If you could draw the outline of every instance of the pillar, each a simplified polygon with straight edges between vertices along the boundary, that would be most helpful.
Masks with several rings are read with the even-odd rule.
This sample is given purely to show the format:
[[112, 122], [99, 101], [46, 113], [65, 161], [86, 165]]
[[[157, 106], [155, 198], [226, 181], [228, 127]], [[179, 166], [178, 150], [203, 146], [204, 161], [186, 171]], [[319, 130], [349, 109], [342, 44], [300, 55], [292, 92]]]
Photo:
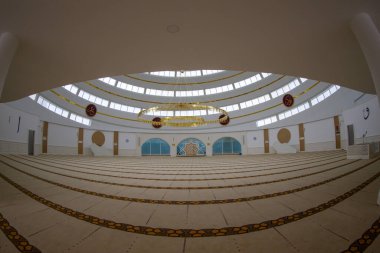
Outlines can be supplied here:
[[18, 45], [18, 41], [16, 37], [12, 34], [8, 32], [7, 32], [0, 34], [0, 99], [2, 96], [2, 92], [5, 85], [5, 83], [9, 68], [16, 52], [17, 50]]
[[358, 13], [353, 19], [351, 23], [351, 28], [357, 39], [359, 43], [363, 53], [366, 59], [374, 84], [378, 99], [380, 105], [380, 34], [378, 30], [371, 17], [366, 13]]
[[83, 128], [79, 128], [78, 131], [78, 153], [79, 155], [83, 155], [84, 151], [83, 146], [84, 133], [84, 129]]
[[114, 131], [113, 146], [113, 154], [114, 156], [118, 156], [119, 154], [119, 133], [118, 131]]
[[270, 152], [269, 139], [269, 129], [264, 129], [264, 153], [268, 153]]
[[43, 127], [42, 131], [43, 129], [42, 142], [42, 153], [45, 154], [47, 153], [48, 149], [48, 122], [43, 121]]

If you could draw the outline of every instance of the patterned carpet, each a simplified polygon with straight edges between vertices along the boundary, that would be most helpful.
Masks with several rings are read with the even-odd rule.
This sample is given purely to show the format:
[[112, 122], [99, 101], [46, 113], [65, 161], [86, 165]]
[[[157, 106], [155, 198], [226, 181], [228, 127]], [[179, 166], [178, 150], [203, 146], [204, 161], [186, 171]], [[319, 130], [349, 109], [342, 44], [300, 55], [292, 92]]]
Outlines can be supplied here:
[[110, 158], [43, 155], [35, 157], [19, 155], [0, 155], [0, 230], [0, 252], [310, 252], [378, 252], [380, 241], [376, 238], [380, 231], [380, 207], [375, 204], [380, 186], [380, 160], [346, 160], [344, 151], [331, 151], [280, 155], [231, 156], [179, 158], [161, 157], [124, 157]]

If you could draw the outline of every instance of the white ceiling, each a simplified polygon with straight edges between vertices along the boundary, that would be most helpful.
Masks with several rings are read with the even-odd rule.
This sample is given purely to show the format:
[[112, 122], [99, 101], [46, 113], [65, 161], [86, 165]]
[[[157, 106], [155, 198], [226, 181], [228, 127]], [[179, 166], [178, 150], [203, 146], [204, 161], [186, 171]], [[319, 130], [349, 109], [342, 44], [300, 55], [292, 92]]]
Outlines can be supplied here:
[[[375, 93], [370, 73], [358, 43], [350, 29], [350, 21], [358, 12], [368, 12], [380, 28], [380, 0], [327, 0], [309, 1], [299, 0], [287, 1], [269, 0], [263, 1], [245, 0], [195, 0], [191, 1], [177, 0], [102, 1], [96, 0], [69, 1], [65, 0], [47, 1], [38, 0], [30, 1], [0, 0], [0, 33], [7, 31], [13, 33], [19, 40], [19, 47], [9, 71], [1, 99], [3, 102], [20, 98], [33, 93], [70, 83], [93, 79], [100, 77], [160, 70], [222, 69], [279, 73], [335, 83], [368, 93]], [[177, 33], [169, 33], [166, 29], [168, 25], [177, 25], [181, 30]]]

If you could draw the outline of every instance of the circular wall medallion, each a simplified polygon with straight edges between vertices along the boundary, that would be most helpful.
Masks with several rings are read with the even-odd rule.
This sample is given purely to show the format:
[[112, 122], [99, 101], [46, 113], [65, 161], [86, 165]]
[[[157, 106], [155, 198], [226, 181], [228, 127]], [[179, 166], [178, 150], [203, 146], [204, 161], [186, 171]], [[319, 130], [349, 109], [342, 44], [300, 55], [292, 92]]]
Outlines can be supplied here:
[[103, 146], [105, 142], [105, 138], [104, 134], [100, 131], [96, 131], [92, 136], [92, 142], [96, 144], [98, 146]]
[[285, 94], [283, 97], [283, 103], [286, 107], [290, 107], [293, 106], [294, 102], [294, 97], [290, 94]]
[[230, 120], [229, 116], [224, 115], [226, 114], [221, 114], [219, 117], [219, 123], [222, 125], [228, 125], [230, 121]]
[[277, 135], [278, 141], [283, 144], [285, 143], [289, 143], [289, 142], [291, 138], [291, 134], [289, 130], [285, 128], [281, 128], [283, 129], [280, 129]]
[[86, 106], [86, 114], [90, 117], [92, 117], [96, 115], [97, 111], [97, 109], [95, 105], [94, 104], [90, 104]]
[[160, 117], [156, 117], [152, 119], [152, 126], [155, 128], [161, 128], [162, 126], [161, 119]]

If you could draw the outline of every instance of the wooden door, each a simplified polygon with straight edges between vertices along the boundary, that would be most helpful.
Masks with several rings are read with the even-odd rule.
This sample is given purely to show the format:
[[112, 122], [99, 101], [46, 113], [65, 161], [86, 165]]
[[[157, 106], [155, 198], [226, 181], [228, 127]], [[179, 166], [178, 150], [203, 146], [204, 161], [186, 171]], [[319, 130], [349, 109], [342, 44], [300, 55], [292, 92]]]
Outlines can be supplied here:
[[300, 151], [305, 151], [305, 145], [304, 130], [304, 124], [302, 123], [298, 125], [299, 127], [299, 137]]
[[336, 149], [341, 149], [341, 145], [340, 130], [339, 116], [334, 116], [334, 127], [335, 135]]
[[84, 130], [83, 128], [79, 128], [78, 131], [78, 154], [83, 155], [83, 140]]
[[264, 129], [264, 153], [269, 153], [269, 129]]
[[48, 150], [48, 122], [45, 122], [44, 120], [43, 124], [43, 128], [42, 143], [42, 153], [46, 154]]
[[116, 157], [119, 153], [118, 145], [119, 139], [118, 131], [114, 131], [113, 149], [113, 153]]

